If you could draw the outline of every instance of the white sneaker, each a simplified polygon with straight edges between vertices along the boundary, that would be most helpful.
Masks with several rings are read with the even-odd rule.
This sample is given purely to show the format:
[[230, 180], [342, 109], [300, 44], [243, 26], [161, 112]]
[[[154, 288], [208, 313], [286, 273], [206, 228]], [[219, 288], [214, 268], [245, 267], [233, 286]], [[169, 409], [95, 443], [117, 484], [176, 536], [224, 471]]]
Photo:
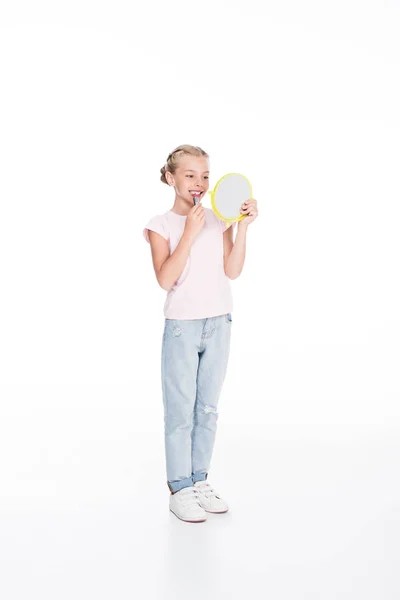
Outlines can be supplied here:
[[178, 518], [184, 521], [193, 523], [206, 521], [207, 517], [206, 513], [202, 507], [199, 500], [200, 492], [194, 487], [186, 487], [175, 493], [170, 495], [170, 511], [174, 513]]
[[200, 503], [204, 510], [211, 513], [226, 513], [229, 509], [228, 505], [225, 500], [223, 500], [207, 481], [199, 481], [194, 484], [195, 488], [199, 490]]

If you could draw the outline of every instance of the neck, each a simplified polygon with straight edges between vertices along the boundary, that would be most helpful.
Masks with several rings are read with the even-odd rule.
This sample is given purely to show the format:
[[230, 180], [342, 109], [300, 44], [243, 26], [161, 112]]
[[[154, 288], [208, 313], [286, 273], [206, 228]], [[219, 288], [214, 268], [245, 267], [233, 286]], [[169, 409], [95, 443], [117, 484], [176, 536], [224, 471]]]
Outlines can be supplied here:
[[189, 212], [194, 205], [193, 203], [194, 202], [190, 203], [184, 199], [178, 196], [176, 196], [172, 211], [173, 212], [181, 216], [187, 216]]

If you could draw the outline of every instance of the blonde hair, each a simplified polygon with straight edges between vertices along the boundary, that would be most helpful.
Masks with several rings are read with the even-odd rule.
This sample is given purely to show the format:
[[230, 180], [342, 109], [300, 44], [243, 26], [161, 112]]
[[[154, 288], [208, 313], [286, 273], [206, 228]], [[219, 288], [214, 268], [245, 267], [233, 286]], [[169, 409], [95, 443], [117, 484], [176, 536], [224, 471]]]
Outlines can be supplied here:
[[209, 156], [204, 150], [197, 146], [187, 145], [181, 145], [176, 148], [168, 155], [166, 163], [160, 170], [161, 174], [160, 180], [168, 185], [165, 175], [167, 171], [173, 175], [178, 167], [179, 161], [184, 155], [200, 156], [209, 157]]

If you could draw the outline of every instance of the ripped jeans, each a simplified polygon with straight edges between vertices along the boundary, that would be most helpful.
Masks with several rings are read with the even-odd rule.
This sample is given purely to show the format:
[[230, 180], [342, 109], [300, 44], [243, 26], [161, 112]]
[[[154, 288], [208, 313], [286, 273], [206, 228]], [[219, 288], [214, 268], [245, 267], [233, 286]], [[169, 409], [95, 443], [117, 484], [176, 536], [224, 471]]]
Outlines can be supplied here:
[[162, 385], [164, 409], [165, 447], [167, 482], [171, 492], [175, 492], [207, 478], [216, 435], [218, 415], [217, 407], [228, 364], [232, 322], [231, 313], [215, 317], [192, 320], [176, 320], [166, 319], [162, 343]]

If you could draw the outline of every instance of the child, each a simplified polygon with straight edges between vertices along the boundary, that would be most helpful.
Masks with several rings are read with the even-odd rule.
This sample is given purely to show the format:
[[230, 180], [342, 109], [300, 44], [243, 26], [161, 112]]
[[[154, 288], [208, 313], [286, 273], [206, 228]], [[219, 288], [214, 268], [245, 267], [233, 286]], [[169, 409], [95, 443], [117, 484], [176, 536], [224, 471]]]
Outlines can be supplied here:
[[151, 248], [153, 264], [158, 284], [168, 292], [164, 308], [165, 324], [162, 343], [162, 384], [164, 411], [167, 482], [170, 490], [170, 510], [180, 519], [189, 522], [201, 522], [206, 520], [206, 512], [223, 513], [228, 512], [228, 505], [206, 481], [214, 445], [218, 417], [217, 406], [225, 375], [228, 361], [232, 322], [232, 301], [230, 280], [239, 277], [244, 264], [247, 227], [258, 215], [256, 200], [250, 199], [242, 205], [241, 212], [248, 216], [237, 224], [237, 235], [233, 243], [233, 228], [217, 218], [212, 210], [203, 207], [201, 202], [209, 187], [209, 155], [199, 147], [184, 145], [178, 147], [168, 156], [166, 165], [161, 169], [161, 181], [175, 188], [175, 201], [171, 210], [150, 220], [143, 233]]

